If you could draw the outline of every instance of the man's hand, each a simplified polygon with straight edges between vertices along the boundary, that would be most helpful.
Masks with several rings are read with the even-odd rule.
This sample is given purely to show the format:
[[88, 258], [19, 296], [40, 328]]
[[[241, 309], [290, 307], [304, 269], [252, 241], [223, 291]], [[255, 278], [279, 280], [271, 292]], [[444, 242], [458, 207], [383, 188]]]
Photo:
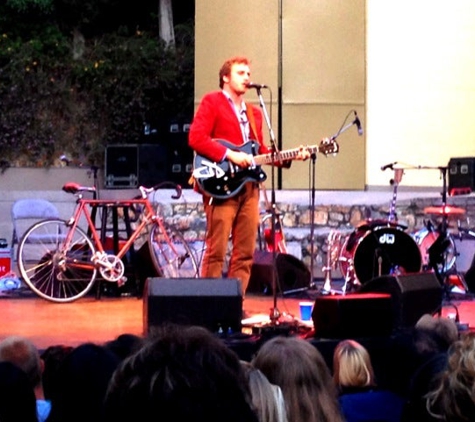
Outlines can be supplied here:
[[234, 151], [230, 149], [228, 149], [226, 153], [226, 158], [233, 163], [243, 168], [250, 167], [254, 164], [254, 160], [253, 155], [240, 151]]
[[299, 147], [299, 151], [296, 158], [298, 160], [306, 161], [311, 155], [307, 147], [300, 145]]

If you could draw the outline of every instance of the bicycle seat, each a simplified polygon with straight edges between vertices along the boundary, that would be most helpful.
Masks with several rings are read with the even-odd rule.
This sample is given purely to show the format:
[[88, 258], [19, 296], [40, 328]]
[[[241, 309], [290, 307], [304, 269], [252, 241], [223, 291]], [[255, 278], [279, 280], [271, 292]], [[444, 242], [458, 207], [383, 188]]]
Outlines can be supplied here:
[[69, 182], [64, 185], [63, 184], [62, 190], [66, 192], [67, 193], [76, 194], [77, 192], [84, 191], [94, 192], [96, 188], [92, 187], [86, 187], [82, 186], [77, 183], [73, 182]]

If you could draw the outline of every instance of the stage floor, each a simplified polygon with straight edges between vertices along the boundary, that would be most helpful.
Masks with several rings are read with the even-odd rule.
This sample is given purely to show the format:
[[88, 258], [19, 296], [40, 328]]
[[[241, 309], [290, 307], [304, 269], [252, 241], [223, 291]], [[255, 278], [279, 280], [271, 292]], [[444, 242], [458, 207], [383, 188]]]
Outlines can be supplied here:
[[[134, 296], [112, 297], [103, 296], [99, 299], [88, 297], [70, 303], [56, 304], [37, 297], [28, 292], [23, 294], [3, 293], [0, 297], [0, 339], [10, 335], [23, 335], [32, 339], [38, 348], [43, 349], [51, 345], [61, 344], [74, 346], [87, 341], [103, 343], [113, 339], [121, 334], [127, 333], [142, 335], [144, 324], [143, 300]], [[315, 301], [319, 294], [318, 285], [316, 289], [307, 290], [291, 296], [281, 295], [276, 297], [258, 294], [247, 294], [243, 304], [243, 311], [259, 323], [265, 323], [277, 311], [281, 316], [277, 322], [295, 322], [311, 330], [313, 322], [300, 323], [299, 302], [303, 300]], [[470, 328], [475, 327], [475, 302], [469, 293], [452, 299], [451, 303], [443, 303], [443, 315], [447, 316], [458, 310], [460, 321], [467, 324]]]

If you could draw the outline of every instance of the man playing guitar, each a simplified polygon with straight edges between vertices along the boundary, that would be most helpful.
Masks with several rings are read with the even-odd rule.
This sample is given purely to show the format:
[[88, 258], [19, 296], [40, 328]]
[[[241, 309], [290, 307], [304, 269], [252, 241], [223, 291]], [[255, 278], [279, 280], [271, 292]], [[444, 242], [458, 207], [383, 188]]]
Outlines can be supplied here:
[[[273, 153], [264, 145], [262, 129], [263, 121], [261, 111], [256, 107], [244, 101], [243, 96], [247, 92], [250, 81], [250, 61], [245, 57], [234, 57], [225, 61], [219, 72], [219, 85], [221, 90], [208, 93], [203, 97], [192, 122], [189, 134], [189, 146], [199, 155], [205, 158], [206, 167], [195, 169], [195, 188], [203, 194], [203, 201], [207, 224], [205, 240], [206, 248], [202, 264], [201, 277], [217, 278], [221, 277], [230, 234], [232, 241], [232, 250], [227, 277], [241, 279], [243, 295], [248, 285], [256, 242], [259, 219], [259, 179], [247, 178], [234, 189], [219, 185], [215, 194], [206, 191], [200, 184], [198, 179], [206, 172], [220, 175], [224, 172], [218, 165], [224, 163], [231, 176], [225, 179], [232, 179], [236, 171], [256, 168], [254, 154]], [[306, 149], [300, 148], [295, 158], [306, 159], [311, 155]], [[290, 166], [290, 161], [276, 160], [276, 164], [286, 167]], [[244, 144], [251, 149], [240, 149]]]

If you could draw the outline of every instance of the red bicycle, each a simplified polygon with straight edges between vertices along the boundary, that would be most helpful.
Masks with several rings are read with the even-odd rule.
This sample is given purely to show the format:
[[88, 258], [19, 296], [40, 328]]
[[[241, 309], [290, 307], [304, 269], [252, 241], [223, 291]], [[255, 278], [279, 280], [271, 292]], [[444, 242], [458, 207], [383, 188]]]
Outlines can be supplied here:
[[[105, 281], [119, 283], [123, 282], [125, 268], [123, 258], [137, 242], [148, 243], [151, 260], [158, 276], [170, 278], [189, 278], [198, 277], [198, 267], [195, 255], [181, 233], [173, 225], [167, 224], [154, 208], [150, 199], [168, 181], [151, 188], [139, 187], [140, 195], [130, 200], [117, 200], [95, 199], [96, 188], [81, 186], [75, 183], [68, 183], [63, 186], [63, 191], [77, 196], [76, 205], [72, 217], [67, 221], [59, 219], [46, 219], [32, 225], [25, 233], [19, 243], [17, 256], [19, 270], [24, 281], [40, 297], [55, 302], [71, 302], [84, 296], [91, 290], [99, 273]], [[121, 207], [137, 214], [136, 225], [128, 238], [120, 242], [116, 253], [107, 252], [99, 234], [91, 210], [106, 209], [108, 207]], [[181, 188], [176, 184], [175, 200], [181, 196]], [[83, 197], [86, 192], [93, 193], [93, 199]]]

